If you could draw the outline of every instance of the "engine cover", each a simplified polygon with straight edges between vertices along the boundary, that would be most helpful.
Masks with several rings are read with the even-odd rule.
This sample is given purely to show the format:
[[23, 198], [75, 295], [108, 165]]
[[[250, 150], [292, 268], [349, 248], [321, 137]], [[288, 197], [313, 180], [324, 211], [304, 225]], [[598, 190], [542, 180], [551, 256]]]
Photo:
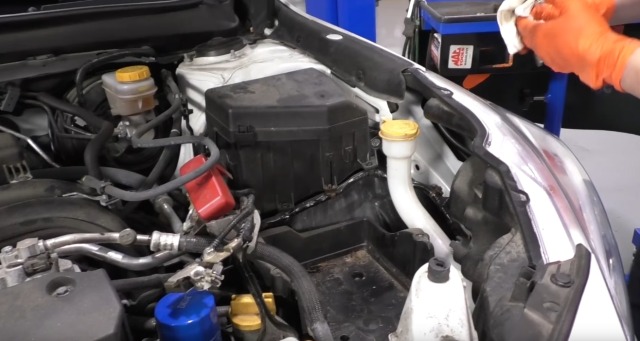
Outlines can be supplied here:
[[28, 281], [16, 286], [0, 290], [0, 328], [2, 340], [121, 340], [123, 336], [123, 308], [117, 295], [110, 283], [110, 279], [103, 269], [89, 272], [76, 272], [50, 274]]
[[226, 152], [228, 164], [236, 187], [254, 189], [256, 193], [256, 206], [264, 213], [292, 208], [295, 204], [319, 192], [329, 191], [369, 161], [368, 111], [360, 105], [339, 85], [328, 75], [315, 69], [310, 68], [211, 89], [206, 92], [206, 115], [208, 136], [216, 136], [216, 142]]

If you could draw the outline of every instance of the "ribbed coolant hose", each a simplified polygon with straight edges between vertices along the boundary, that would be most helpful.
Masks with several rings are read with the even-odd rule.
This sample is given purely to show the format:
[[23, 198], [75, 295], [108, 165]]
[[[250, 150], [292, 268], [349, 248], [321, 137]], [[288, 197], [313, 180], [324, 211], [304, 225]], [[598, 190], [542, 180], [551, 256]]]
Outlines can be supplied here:
[[249, 260], [254, 261], [259, 261], [273, 266], [282, 272], [291, 280], [291, 284], [296, 293], [297, 298], [304, 322], [309, 329], [309, 331], [316, 341], [332, 341], [333, 339], [329, 326], [324, 316], [320, 302], [320, 298], [316, 288], [311, 278], [301, 264], [292, 257], [279, 249], [264, 243], [258, 242], [254, 250], [249, 256]]
[[191, 253], [201, 253], [213, 242], [213, 238], [199, 236], [195, 236], [181, 235], [179, 242], [179, 250]]

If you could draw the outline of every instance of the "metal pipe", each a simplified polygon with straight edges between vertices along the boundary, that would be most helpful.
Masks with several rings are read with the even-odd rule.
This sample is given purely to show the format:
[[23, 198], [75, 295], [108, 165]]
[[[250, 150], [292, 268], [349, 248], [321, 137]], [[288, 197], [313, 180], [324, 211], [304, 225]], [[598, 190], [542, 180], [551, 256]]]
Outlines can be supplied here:
[[173, 202], [170, 197], [165, 194], [158, 197], [153, 201], [154, 207], [157, 213], [161, 214], [167, 218], [174, 233], [179, 234], [183, 233], [183, 223], [176, 213], [172, 206]]
[[44, 248], [49, 251], [61, 248], [68, 245], [88, 243], [105, 244], [113, 244], [130, 245], [134, 244], [141, 245], [150, 245], [151, 237], [147, 235], [137, 235], [137, 233], [131, 229], [126, 229], [120, 232], [102, 233], [81, 233], [69, 234], [42, 241]]
[[32, 139], [11, 129], [5, 127], [0, 125], [0, 131], [7, 133], [25, 141], [48, 163], [52, 166], [57, 168], [61, 166], [58, 164], [43, 151]]
[[133, 271], [145, 271], [162, 265], [167, 262], [180, 256], [181, 252], [170, 252], [166, 251], [158, 252], [148, 256], [140, 257], [133, 257], [111, 249], [94, 244], [75, 244], [62, 247], [54, 250], [60, 257], [76, 255], [81, 255], [93, 258], [119, 267], [125, 269]]

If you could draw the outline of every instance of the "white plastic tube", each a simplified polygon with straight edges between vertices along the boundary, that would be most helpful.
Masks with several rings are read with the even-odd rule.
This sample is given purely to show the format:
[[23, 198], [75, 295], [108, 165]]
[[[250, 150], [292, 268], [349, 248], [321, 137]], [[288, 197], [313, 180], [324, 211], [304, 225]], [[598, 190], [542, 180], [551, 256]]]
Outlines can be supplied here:
[[421, 204], [418, 199], [412, 184], [411, 169], [411, 158], [416, 149], [416, 138], [419, 131], [418, 125], [414, 121], [395, 120], [385, 122], [381, 125], [382, 149], [387, 158], [387, 179], [392, 201], [401, 218], [408, 227], [420, 229], [429, 235], [430, 240], [434, 247], [435, 255], [440, 258], [450, 263], [451, 255], [450, 240], [445, 233]]

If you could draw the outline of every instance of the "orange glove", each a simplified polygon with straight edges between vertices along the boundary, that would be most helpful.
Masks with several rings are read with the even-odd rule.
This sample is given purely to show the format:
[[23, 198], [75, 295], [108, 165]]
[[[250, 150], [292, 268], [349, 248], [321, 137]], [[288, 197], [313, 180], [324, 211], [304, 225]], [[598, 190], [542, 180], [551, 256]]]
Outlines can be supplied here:
[[616, 4], [616, 0], [585, 0], [587, 4], [599, 14], [605, 18], [608, 22], [611, 19], [614, 13]]
[[518, 18], [516, 24], [525, 46], [531, 49], [551, 68], [557, 72], [577, 74], [582, 81], [594, 89], [600, 88], [606, 83], [613, 85], [617, 90], [622, 91], [620, 82], [630, 56], [640, 47], [640, 41], [613, 32], [604, 17], [583, 0], [547, 0], [544, 4], [536, 5], [533, 9], [531, 15], [535, 20], [528, 18]]
[[[611, 19], [614, 13], [616, 4], [616, 0], [583, 0], [587, 5], [589, 7], [595, 11], [608, 21]], [[545, 6], [545, 4], [535, 6], [532, 15], [536, 14], [541, 15], [544, 11], [546, 16], [559, 16], [558, 9], [553, 6]]]

